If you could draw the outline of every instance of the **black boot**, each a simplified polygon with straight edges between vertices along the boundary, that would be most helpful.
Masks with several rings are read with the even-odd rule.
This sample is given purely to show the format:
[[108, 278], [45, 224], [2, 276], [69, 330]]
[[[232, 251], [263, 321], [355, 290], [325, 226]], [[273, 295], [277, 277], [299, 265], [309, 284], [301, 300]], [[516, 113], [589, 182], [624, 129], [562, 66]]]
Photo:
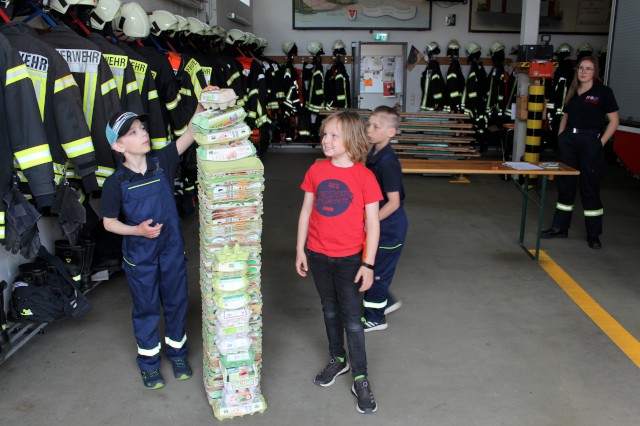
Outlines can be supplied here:
[[83, 266], [84, 255], [85, 247], [78, 245], [72, 245], [66, 240], [55, 240], [55, 255], [62, 260], [69, 274], [76, 283], [80, 283]]
[[91, 268], [93, 259], [93, 255], [95, 246], [95, 241], [90, 237], [80, 237], [78, 242], [84, 249], [83, 264], [81, 274], [81, 279], [80, 290], [84, 292], [88, 290], [92, 287], [91, 272]]
[[3, 354], [2, 347], [9, 344], [10, 342], [9, 336], [7, 330], [7, 319], [4, 308], [4, 292], [7, 287], [7, 283], [4, 281], [0, 281], [0, 354]]
[[44, 286], [46, 283], [46, 274], [48, 270], [47, 264], [41, 261], [35, 261], [37, 262], [26, 263], [19, 265], [19, 279], [29, 284], [40, 286]]

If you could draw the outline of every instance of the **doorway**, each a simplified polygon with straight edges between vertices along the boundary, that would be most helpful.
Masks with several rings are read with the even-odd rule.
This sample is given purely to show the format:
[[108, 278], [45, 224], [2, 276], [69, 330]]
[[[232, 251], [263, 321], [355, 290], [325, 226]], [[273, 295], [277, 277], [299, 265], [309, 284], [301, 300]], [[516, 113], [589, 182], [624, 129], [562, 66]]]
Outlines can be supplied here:
[[406, 76], [405, 59], [407, 55], [407, 43], [375, 42], [360, 42], [356, 64], [357, 68], [356, 77], [356, 106], [361, 109], [374, 109], [378, 106], [385, 105], [393, 107], [399, 105], [401, 111], [405, 111]]

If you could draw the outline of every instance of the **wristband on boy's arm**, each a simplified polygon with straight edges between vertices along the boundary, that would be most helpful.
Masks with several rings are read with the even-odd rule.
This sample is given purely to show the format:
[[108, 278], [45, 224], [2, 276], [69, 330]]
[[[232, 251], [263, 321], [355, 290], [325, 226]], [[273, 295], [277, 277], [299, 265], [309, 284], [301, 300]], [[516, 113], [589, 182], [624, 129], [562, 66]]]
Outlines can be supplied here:
[[374, 270], [374, 265], [368, 264], [370, 263], [362, 262], [361, 265], [362, 266], [372, 270]]

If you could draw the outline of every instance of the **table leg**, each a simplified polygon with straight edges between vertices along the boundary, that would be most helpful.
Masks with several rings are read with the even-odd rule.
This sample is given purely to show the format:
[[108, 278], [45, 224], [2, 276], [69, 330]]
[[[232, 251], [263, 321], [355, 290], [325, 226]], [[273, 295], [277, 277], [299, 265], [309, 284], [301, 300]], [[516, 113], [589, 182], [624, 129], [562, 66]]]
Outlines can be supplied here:
[[538, 261], [539, 255], [542, 226], [544, 219], [544, 211], [546, 190], [546, 186], [548, 178], [545, 174], [542, 177], [542, 181], [540, 197], [539, 210], [539, 214], [537, 230], [536, 239], [536, 247], [534, 259]]
[[523, 247], [526, 222], [527, 211], [529, 198], [528, 192], [529, 182], [529, 175], [525, 175], [524, 186], [521, 188], [523, 196], [523, 200], [521, 218], [520, 231], [519, 240], [519, 244]]

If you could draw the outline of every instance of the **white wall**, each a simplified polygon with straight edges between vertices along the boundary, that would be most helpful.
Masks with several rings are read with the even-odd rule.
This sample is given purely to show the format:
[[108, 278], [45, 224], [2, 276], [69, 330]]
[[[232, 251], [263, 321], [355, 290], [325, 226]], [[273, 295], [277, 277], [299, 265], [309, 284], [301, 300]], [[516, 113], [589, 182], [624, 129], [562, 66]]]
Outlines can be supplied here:
[[[340, 37], [348, 47], [352, 42], [372, 41], [372, 35], [367, 30], [292, 30], [292, 4], [291, 0], [253, 0], [253, 33], [268, 40], [269, 45], [264, 52], [269, 56], [282, 56], [281, 46], [283, 41], [289, 39], [296, 42], [301, 56], [307, 55], [306, 45], [310, 41], [320, 41], [325, 45], [325, 52], [330, 52], [334, 41]], [[468, 26], [470, 3], [464, 4], [432, 1], [431, 31], [388, 31], [390, 42], [407, 42], [410, 48], [412, 44], [422, 50], [430, 41], [436, 41], [444, 52], [449, 41], [454, 38], [464, 47], [470, 40], [479, 43], [482, 47], [483, 56], [489, 56], [488, 48], [491, 43], [498, 41], [504, 43], [508, 51], [519, 43], [520, 35], [515, 33], [468, 33]], [[590, 43], [597, 51], [601, 46], [606, 45], [608, 37], [603, 35], [574, 35], [552, 34], [550, 43], [557, 47], [560, 43], [567, 42], [574, 48], [574, 58], [576, 47], [585, 42]], [[408, 74], [407, 85], [407, 111], [418, 111], [421, 90], [419, 86], [420, 76], [425, 66], [417, 66]], [[445, 26], [445, 17], [451, 14], [456, 14], [456, 26]], [[414, 96], [416, 100], [412, 106], [411, 101]], [[450, 7], [439, 6], [451, 4]]]

